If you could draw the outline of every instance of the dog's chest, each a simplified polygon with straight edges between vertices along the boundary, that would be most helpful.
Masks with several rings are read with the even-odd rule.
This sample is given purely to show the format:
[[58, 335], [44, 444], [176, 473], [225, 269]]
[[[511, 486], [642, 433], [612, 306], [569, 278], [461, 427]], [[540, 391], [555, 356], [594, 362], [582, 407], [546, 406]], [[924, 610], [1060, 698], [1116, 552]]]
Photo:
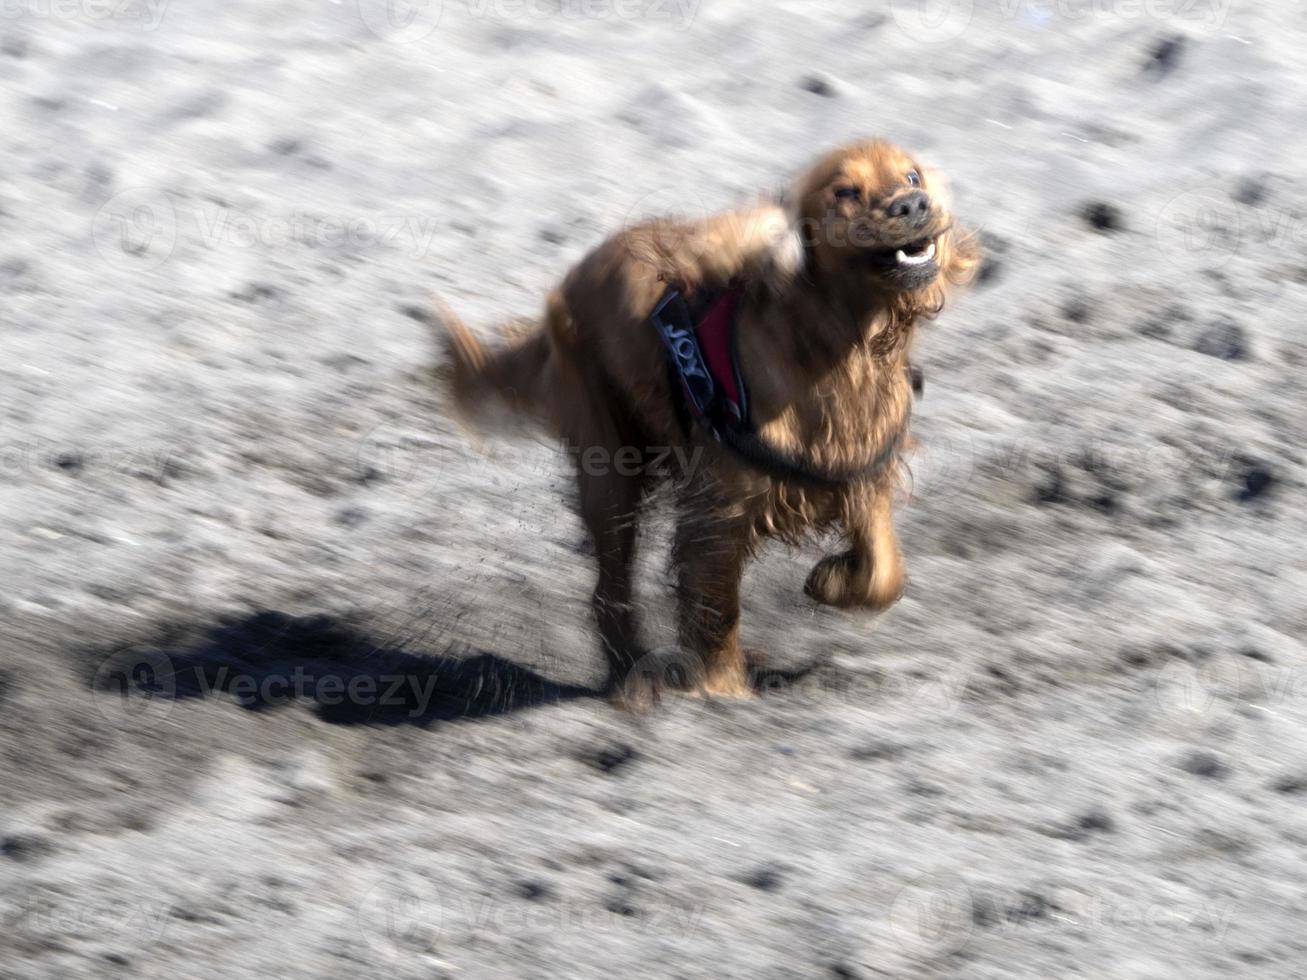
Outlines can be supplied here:
[[876, 357], [859, 352], [818, 380], [797, 387], [787, 407], [766, 427], [770, 436], [803, 451], [818, 465], [849, 468], [870, 461], [887, 445], [899, 437], [908, 425], [911, 410], [912, 390], [905, 356]]

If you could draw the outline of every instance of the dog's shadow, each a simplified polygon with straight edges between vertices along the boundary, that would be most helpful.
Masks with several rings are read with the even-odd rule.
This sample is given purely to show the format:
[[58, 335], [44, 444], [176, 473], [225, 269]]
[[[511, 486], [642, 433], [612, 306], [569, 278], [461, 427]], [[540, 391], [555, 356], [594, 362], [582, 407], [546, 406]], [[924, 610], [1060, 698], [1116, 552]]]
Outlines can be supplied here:
[[[202, 629], [180, 625], [164, 627], [157, 640], [84, 650], [93, 690], [106, 697], [188, 700], [223, 694], [247, 710], [262, 711], [293, 703], [307, 704], [323, 721], [341, 725], [426, 726], [442, 721], [482, 718], [584, 698], [604, 697], [603, 690], [556, 682], [492, 652], [448, 649], [438, 654], [416, 651], [402, 638], [377, 638], [361, 623], [326, 615], [296, 617], [274, 611], [261, 611], [242, 618], [224, 620]], [[754, 669], [751, 680], [758, 691], [776, 692], [803, 678], [812, 668], [793, 671]]]
[[109, 696], [188, 700], [223, 694], [249, 710], [266, 710], [295, 702], [306, 704], [325, 722], [347, 725], [426, 725], [445, 720], [483, 717], [598, 695], [592, 688], [554, 682], [529, 669], [491, 653], [448, 649], [438, 654], [414, 650], [403, 639], [376, 637], [362, 624], [327, 615], [296, 617], [273, 611], [261, 611], [242, 618], [225, 620], [200, 630], [183, 626], [164, 627], [159, 640], [86, 651], [94, 690]]

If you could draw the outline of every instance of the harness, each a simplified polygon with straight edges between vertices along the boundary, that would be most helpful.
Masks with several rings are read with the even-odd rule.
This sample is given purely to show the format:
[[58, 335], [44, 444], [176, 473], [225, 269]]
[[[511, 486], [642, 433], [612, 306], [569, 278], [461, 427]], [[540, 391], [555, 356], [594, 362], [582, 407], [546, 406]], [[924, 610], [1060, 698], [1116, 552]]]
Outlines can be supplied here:
[[[739, 307], [744, 289], [739, 283], [686, 300], [677, 284], [670, 285], [650, 315], [667, 352], [669, 377], [673, 392], [679, 388], [683, 396], [675, 401], [678, 417], [687, 436], [692, 421], [704, 426], [716, 440], [749, 464], [774, 479], [801, 482], [835, 488], [875, 477], [898, 455], [904, 440], [904, 432], [897, 433], [869, 463], [850, 469], [819, 469], [803, 457], [775, 448], [762, 439], [751, 419], [747, 389], [740, 368], [736, 339]], [[918, 369], [909, 368], [913, 392], [922, 394], [922, 376]]]

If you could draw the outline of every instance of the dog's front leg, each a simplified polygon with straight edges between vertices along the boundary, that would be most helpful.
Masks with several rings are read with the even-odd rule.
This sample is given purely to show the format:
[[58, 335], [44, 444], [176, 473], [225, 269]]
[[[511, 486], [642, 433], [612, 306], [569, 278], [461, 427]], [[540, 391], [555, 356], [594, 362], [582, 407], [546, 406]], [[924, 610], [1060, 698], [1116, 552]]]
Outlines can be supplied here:
[[903, 559], [893, 521], [893, 485], [881, 483], [862, 491], [864, 496], [851, 502], [846, 511], [845, 524], [851, 548], [843, 554], [827, 556], [811, 571], [805, 586], [805, 593], [819, 602], [842, 608], [859, 607], [881, 610], [895, 603], [902, 594], [906, 576]]
[[744, 697], [751, 693], [747, 668], [739, 640], [740, 586], [744, 562], [748, 554], [749, 528], [742, 515], [719, 511], [705, 511], [696, 507], [683, 513], [676, 530], [674, 557], [678, 570], [679, 631], [682, 646], [702, 662], [702, 674], [695, 678], [695, 686], [707, 696]]

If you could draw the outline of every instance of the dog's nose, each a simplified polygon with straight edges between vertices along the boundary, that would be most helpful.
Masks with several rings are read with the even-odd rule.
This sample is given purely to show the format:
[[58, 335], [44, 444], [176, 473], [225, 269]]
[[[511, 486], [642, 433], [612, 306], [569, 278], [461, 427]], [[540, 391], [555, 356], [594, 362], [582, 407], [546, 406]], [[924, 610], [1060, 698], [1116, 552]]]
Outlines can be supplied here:
[[924, 224], [930, 209], [930, 200], [925, 192], [918, 190], [904, 195], [894, 200], [887, 209], [888, 217], [907, 220], [916, 225]]

